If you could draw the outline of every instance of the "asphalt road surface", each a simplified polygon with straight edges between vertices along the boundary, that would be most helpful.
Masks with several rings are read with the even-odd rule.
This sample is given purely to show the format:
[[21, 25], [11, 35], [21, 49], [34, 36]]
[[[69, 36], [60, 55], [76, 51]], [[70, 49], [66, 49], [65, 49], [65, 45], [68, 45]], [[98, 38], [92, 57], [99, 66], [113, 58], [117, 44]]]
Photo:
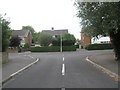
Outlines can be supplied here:
[[114, 81], [114, 79], [113, 79], [96, 68], [91, 64], [85, 60], [85, 58], [86, 56], [104, 53], [110, 52], [109, 50], [107, 51], [91, 51], [79, 50], [81, 51], [71, 52], [65, 52], [59, 53], [61, 52], [43, 53], [30, 53], [28, 54], [36, 58], [40, 58], [40, 61], [36, 64], [30, 68], [21, 73], [6, 83], [3, 87], [4, 88], [118, 88], [118, 82]]

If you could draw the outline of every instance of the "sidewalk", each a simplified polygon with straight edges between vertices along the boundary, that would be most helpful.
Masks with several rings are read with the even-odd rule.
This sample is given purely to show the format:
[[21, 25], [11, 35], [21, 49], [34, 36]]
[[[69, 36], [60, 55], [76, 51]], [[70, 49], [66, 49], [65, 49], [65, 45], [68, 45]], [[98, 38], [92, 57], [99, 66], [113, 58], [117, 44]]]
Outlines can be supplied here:
[[24, 53], [25, 54], [14, 53], [10, 53], [9, 56], [9, 62], [7, 64], [3, 64], [2, 67], [2, 81], [3, 81], [7, 78], [12, 74], [16, 72], [29, 64], [35, 61], [37, 59], [34, 59], [28, 56]]
[[[114, 60], [114, 53], [106, 53], [108, 54], [94, 55], [88, 57], [88, 58], [95, 63], [109, 70], [114, 73], [118, 74], [118, 66], [120, 65], [120, 62]], [[120, 75], [118, 75], [118, 76], [119, 76]]]

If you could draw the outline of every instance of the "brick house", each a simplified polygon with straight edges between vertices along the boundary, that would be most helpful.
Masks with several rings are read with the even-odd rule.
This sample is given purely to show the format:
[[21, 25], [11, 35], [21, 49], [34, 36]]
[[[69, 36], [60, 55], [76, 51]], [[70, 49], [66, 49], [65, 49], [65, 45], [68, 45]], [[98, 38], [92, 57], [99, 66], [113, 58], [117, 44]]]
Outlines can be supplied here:
[[26, 44], [27, 44], [31, 45], [32, 43], [32, 35], [30, 31], [28, 30], [13, 30], [12, 35], [13, 36], [18, 36], [21, 40], [20, 45], [23, 46]]
[[91, 37], [86, 34], [82, 32], [81, 33], [81, 43], [83, 48], [84, 48], [88, 45], [91, 44]]

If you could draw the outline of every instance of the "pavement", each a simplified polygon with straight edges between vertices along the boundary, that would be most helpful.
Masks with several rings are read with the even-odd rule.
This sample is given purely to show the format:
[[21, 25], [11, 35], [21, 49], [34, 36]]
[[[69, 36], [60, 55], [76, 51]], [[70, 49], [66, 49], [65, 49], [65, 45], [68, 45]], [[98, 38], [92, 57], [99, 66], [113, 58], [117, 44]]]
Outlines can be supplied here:
[[120, 75], [118, 75], [118, 67], [120, 64], [120, 62], [116, 61], [115, 60], [115, 56], [113, 52], [109, 52], [109, 53], [97, 55], [93, 55], [88, 57], [89, 59], [90, 60], [95, 63], [105, 68], [106, 69], [107, 69], [113, 73], [117, 74], [120, 78]]
[[[36, 58], [36, 57], [40, 58], [40, 62], [39, 62], [35, 65], [29, 69], [18, 75], [12, 79], [7, 82], [3, 87], [4, 88], [118, 88], [118, 82], [116, 81], [112, 78], [102, 72], [94, 67], [91, 63], [88, 62], [84, 59], [88, 56], [91, 56], [92, 59], [92, 55], [100, 55], [105, 54], [111, 52], [111, 50], [103, 51], [94, 51], [78, 50], [80, 51], [72, 52], [67, 52], [59, 53], [61, 52], [43, 53], [29, 53], [30, 56]], [[23, 58], [22, 56], [21, 60]], [[14, 54], [13, 56], [15, 56]]]
[[16, 71], [17, 72], [21, 69], [32, 63], [37, 59], [35, 58], [34, 58], [29, 55], [27, 54], [29, 53], [9, 53], [8, 58], [9, 56], [9, 62], [5, 64], [2, 65], [2, 81], [4, 81], [8, 79], [8, 77], [9, 79], [11, 75], [16, 73], [17, 75]]

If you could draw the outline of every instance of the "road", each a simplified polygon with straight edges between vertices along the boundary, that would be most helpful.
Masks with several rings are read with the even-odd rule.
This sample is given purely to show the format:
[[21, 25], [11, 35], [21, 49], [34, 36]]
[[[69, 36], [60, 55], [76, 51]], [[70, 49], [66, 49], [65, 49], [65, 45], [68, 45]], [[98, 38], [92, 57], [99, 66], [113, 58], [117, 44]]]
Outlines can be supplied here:
[[27, 70], [26, 70], [9, 81], [2, 87], [5, 88], [118, 88], [118, 82], [114, 81], [114, 79], [113, 79], [96, 68], [88, 62], [85, 59], [86, 56], [104, 53], [109, 52], [109, 50], [103, 51], [91, 51], [79, 50], [81, 51], [71, 52], [65, 52], [59, 53], [61, 52], [43, 53], [30, 53], [28, 54], [36, 58], [40, 58], [40, 62], [39, 62]]

